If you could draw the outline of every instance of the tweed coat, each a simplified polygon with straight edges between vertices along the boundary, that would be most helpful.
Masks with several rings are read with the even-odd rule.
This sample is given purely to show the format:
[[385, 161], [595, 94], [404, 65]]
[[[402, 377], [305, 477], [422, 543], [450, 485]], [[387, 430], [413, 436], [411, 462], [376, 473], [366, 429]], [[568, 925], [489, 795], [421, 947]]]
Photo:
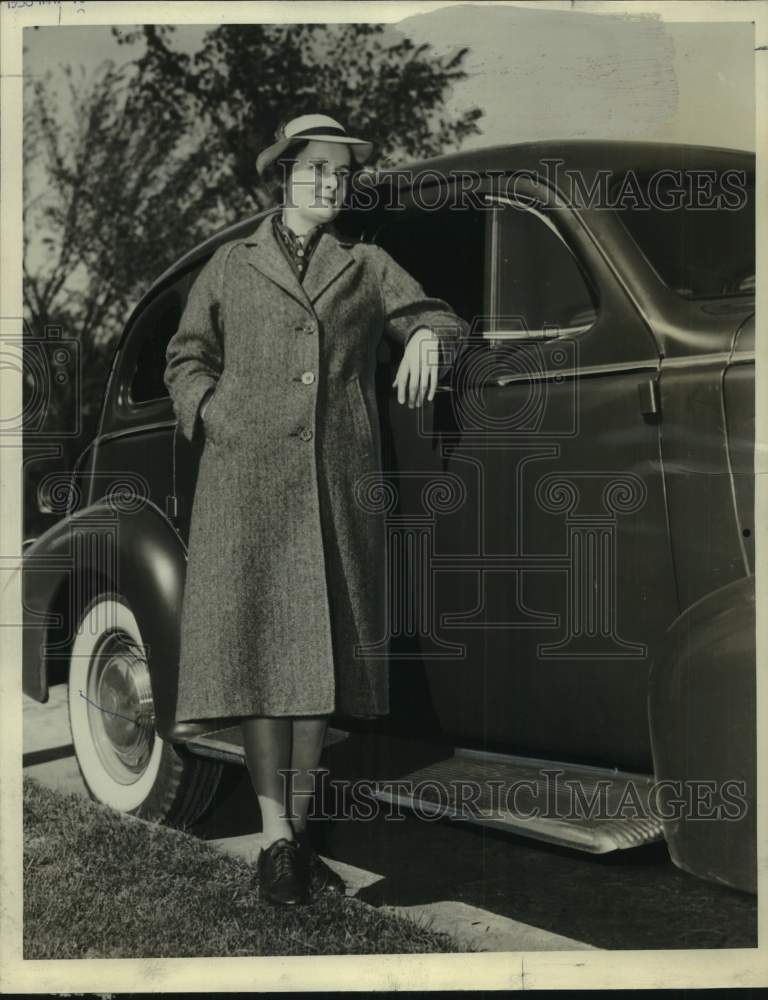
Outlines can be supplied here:
[[[324, 229], [301, 281], [277, 241], [269, 212], [251, 235], [219, 246], [192, 285], [180, 325], [168, 344], [165, 378], [181, 434], [202, 446], [192, 507], [182, 612], [176, 722], [256, 715], [297, 716], [337, 712], [368, 718], [389, 712], [388, 666], [386, 658], [384, 513], [376, 508], [376, 477], [381, 471], [381, 445], [374, 380], [377, 344], [386, 331], [404, 345], [417, 326], [430, 326], [439, 339], [441, 377], [452, 362], [447, 341], [468, 336], [469, 325], [442, 299], [432, 297], [380, 246], [345, 240], [331, 225]], [[202, 419], [199, 405], [212, 387]]]

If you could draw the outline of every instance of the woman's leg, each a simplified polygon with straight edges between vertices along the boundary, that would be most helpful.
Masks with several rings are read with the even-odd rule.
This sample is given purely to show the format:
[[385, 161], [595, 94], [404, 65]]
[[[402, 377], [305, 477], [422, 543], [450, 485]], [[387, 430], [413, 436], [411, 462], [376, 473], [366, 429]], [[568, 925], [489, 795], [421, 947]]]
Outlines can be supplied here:
[[318, 766], [323, 747], [328, 715], [296, 718], [293, 719], [293, 732], [291, 756], [291, 770], [297, 772], [292, 774], [293, 792], [290, 809], [294, 831], [299, 833], [306, 829], [307, 815], [315, 785], [316, 778], [310, 771]]
[[252, 783], [258, 799], [262, 817], [262, 831], [265, 848], [281, 837], [293, 841], [294, 835], [285, 802], [285, 776], [279, 772], [290, 767], [292, 718], [288, 717], [250, 717], [241, 722], [246, 760]]

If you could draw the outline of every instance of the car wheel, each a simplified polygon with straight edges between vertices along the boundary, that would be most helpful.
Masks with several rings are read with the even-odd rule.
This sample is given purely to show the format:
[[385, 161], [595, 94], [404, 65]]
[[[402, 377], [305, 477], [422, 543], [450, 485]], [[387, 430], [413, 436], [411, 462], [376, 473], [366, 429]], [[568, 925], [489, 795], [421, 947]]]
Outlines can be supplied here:
[[193, 755], [162, 740], [155, 731], [150, 676], [138, 622], [127, 602], [115, 593], [103, 593], [91, 600], [79, 616], [70, 658], [68, 688], [69, 717], [76, 759], [90, 797], [119, 811], [181, 828], [191, 825], [211, 803], [221, 776], [222, 764]]

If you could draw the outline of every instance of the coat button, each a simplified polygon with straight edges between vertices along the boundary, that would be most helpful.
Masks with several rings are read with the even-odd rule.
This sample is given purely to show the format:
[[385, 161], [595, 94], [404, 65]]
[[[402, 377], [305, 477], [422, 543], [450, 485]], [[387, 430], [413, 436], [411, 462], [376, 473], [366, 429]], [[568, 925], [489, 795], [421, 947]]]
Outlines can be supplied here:
[[310, 385], [314, 383], [315, 379], [315, 374], [310, 371], [305, 371], [301, 376], [302, 383], [306, 385]]
[[299, 432], [299, 436], [301, 440], [307, 442], [311, 440], [313, 436], [312, 430], [308, 428], [302, 428]]

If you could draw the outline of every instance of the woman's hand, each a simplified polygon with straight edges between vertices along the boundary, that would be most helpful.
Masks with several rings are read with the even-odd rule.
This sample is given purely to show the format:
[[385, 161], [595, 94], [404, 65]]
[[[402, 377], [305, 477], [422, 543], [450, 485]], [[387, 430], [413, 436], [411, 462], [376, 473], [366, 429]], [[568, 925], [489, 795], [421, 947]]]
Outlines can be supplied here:
[[397, 388], [397, 399], [400, 404], [405, 403], [407, 398], [409, 408], [421, 406], [426, 392], [428, 401], [433, 401], [437, 385], [439, 368], [439, 339], [429, 327], [420, 327], [411, 336], [407, 344], [395, 379], [392, 385]]

